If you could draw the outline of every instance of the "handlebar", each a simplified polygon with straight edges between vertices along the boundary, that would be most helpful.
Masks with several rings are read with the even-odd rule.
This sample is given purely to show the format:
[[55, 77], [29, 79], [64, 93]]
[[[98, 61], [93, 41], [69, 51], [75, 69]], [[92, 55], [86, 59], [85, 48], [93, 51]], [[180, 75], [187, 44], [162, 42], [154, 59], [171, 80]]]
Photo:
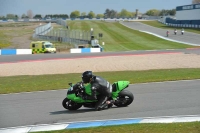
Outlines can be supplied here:
[[82, 81], [78, 82], [77, 83], [73, 85], [72, 83], [69, 83], [70, 87], [74, 87], [72, 88], [77, 91], [84, 90], [84, 85]]

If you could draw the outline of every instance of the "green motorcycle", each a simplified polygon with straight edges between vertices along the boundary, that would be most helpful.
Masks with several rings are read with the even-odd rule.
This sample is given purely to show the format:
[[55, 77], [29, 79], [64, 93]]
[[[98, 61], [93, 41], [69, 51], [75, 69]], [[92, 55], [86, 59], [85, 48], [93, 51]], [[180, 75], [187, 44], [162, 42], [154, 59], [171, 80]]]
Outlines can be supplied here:
[[[99, 94], [97, 92], [97, 100], [83, 100], [81, 96], [87, 94], [87, 95], [91, 95], [91, 88], [90, 90], [91, 84], [86, 84], [85, 86], [82, 82], [78, 82], [78, 83], [74, 85], [71, 83], [69, 83], [70, 87], [67, 92], [67, 96], [66, 97], [63, 101], [62, 104], [65, 109], [72, 110], [76, 110], [82, 107], [82, 106], [90, 108], [94, 108], [96, 103], [98, 100], [98, 96]], [[114, 105], [118, 107], [124, 107], [129, 105], [133, 102], [134, 98], [133, 94], [129, 91], [124, 89], [128, 87], [130, 82], [128, 81], [117, 81], [119, 82], [114, 82], [114, 84], [112, 86], [112, 96], [107, 100], [115, 100]], [[112, 106], [108, 107], [109, 108]]]

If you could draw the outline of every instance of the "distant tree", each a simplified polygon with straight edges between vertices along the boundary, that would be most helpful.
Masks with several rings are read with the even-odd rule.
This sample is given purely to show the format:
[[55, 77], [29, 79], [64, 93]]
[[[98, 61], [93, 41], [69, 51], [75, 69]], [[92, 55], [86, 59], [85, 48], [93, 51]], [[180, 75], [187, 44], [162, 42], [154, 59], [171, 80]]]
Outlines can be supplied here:
[[44, 19], [45, 18], [49, 19], [52, 18], [63, 18], [64, 19], [70, 17], [66, 14], [56, 14], [52, 15], [45, 15]]
[[168, 14], [168, 11], [164, 9], [163, 8], [160, 12], [159, 16], [164, 16]]
[[156, 9], [150, 9], [152, 10], [148, 10], [145, 14], [149, 16], [159, 16], [160, 15], [160, 11]]
[[82, 11], [81, 16], [86, 16], [86, 12], [83, 12]]
[[37, 14], [32, 18], [37, 19], [42, 19], [42, 15], [41, 14]]
[[5, 16], [0, 16], [0, 20], [6, 19], [5, 18]]
[[52, 14], [47, 16], [50, 18], [54, 17], [53, 16]]
[[[136, 16], [136, 12], [131, 12], [131, 16], [134, 17]], [[138, 14], [139, 14], [139, 13], [138, 12]]]
[[7, 14], [6, 17], [8, 19], [15, 19], [15, 15], [13, 14]]
[[104, 15], [105, 18], [110, 18], [110, 9], [106, 9]]
[[173, 10], [169, 10], [169, 14], [173, 16], [176, 14], [176, 9], [171, 9]]
[[72, 12], [71, 11], [70, 18], [76, 18], [80, 16], [80, 12], [76, 10]]
[[96, 18], [103, 18], [104, 16], [104, 14], [98, 14], [97, 13]]
[[15, 18], [18, 19], [19, 18], [18, 15], [15, 15]]
[[164, 16], [169, 15], [174, 16], [176, 13], [176, 9], [168, 10], [162, 9], [159, 14], [159, 16]]
[[120, 13], [120, 17], [121, 17], [125, 18], [132, 17], [132, 16], [131, 12], [127, 11], [126, 9], [122, 9]]
[[61, 18], [65, 19], [70, 17], [66, 14], [61, 14], [60, 17]]
[[87, 12], [82, 12], [80, 16], [80, 18], [88, 18], [87, 14], [85, 13]]
[[56, 14], [55, 14], [51, 17], [56, 18], [60, 17]]
[[91, 10], [88, 14], [89, 19], [90, 18], [94, 18], [95, 17], [95, 13], [92, 11]]
[[32, 19], [33, 18], [33, 14], [32, 10], [28, 10], [27, 12], [27, 16]]
[[200, 0], [192, 0], [192, 4], [196, 4], [200, 3]]
[[105, 11], [104, 16], [104, 17], [108, 18], [112, 18], [117, 17], [117, 13], [118, 15], [117, 11], [116, 11], [112, 9], [111, 10], [107, 8]]
[[121, 12], [118, 12], [117, 14], [117, 18], [120, 18], [121, 16]]
[[116, 11], [112, 9], [112, 11], [111, 9], [109, 14], [111, 15], [108, 17], [113, 18], [117, 17], [117, 11]]
[[51, 15], [47, 15], [49, 14], [45, 15], [45, 17], [43, 18], [50, 19], [51, 17]]
[[24, 14], [22, 14], [21, 18], [24, 19], [24, 18], [28, 18], [29, 17]]

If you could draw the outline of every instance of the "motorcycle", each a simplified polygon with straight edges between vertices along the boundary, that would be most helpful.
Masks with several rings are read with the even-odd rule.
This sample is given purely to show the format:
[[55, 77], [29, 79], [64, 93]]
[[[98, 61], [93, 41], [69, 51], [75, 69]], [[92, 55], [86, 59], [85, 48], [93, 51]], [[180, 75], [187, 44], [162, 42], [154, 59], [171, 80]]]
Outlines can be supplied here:
[[169, 31], [167, 31], [166, 34], [167, 38], [169, 35]]
[[177, 31], [174, 31], [175, 36], [177, 33]]
[[[90, 108], [95, 108], [95, 105], [98, 101], [99, 94], [97, 92], [97, 100], [84, 100], [82, 99], [82, 95], [88, 94], [86, 95], [91, 95], [91, 88], [90, 90], [91, 84], [84, 85], [82, 82], [79, 82], [74, 85], [71, 83], [69, 83], [70, 87], [67, 92], [67, 95], [62, 102], [62, 106], [66, 109], [71, 110], [76, 110], [82, 107], [82, 106]], [[130, 82], [128, 81], [117, 81], [119, 82], [114, 82], [114, 84], [112, 86], [112, 96], [107, 100], [114, 100], [116, 101], [112, 104], [107, 106], [109, 107], [108, 108], [112, 107], [114, 103], [114, 105], [118, 107], [125, 107], [129, 105], [133, 102], [134, 98], [133, 94], [130, 91], [126, 90], [125, 90], [129, 85]]]

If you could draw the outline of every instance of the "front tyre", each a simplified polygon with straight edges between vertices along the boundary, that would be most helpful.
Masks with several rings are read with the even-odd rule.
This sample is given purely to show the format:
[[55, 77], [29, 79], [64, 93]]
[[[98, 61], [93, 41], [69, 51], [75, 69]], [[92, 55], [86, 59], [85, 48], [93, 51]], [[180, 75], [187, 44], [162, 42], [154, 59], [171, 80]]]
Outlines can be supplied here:
[[134, 98], [133, 94], [129, 91], [127, 90], [122, 90], [119, 94], [117, 98], [117, 100], [114, 104], [115, 106], [120, 107], [124, 107], [129, 105], [133, 102]]
[[76, 103], [72, 101], [67, 98], [65, 98], [62, 103], [62, 105], [65, 109], [72, 110], [76, 110], [82, 107], [82, 104]]

